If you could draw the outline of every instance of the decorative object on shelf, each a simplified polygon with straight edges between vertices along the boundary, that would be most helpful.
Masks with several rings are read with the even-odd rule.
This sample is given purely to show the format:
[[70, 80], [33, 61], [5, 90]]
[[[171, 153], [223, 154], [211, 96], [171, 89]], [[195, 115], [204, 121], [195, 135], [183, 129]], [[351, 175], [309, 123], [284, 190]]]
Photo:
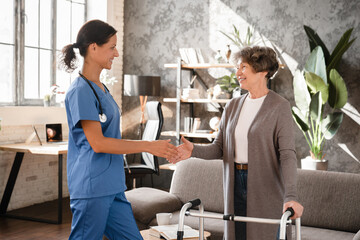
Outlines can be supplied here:
[[191, 64], [201, 63], [205, 63], [203, 56], [200, 49], [198, 48], [179, 48], [180, 55], [182, 60], [186, 63]]
[[104, 69], [101, 73], [100, 76], [100, 80], [103, 84], [108, 85], [113, 85], [117, 82], [118, 82], [116, 78], [114, 77], [110, 77], [109, 72], [108, 74], [108, 70]]
[[216, 116], [214, 117], [212, 117], [209, 122], [209, 124], [210, 128], [214, 130], [216, 133], [219, 130], [220, 118]]
[[240, 97], [241, 95], [241, 88], [240, 87], [236, 87], [232, 92], [232, 98]]
[[200, 118], [194, 118], [193, 123], [192, 132], [195, 133], [196, 133], [199, 128], [200, 128], [201, 122]]
[[226, 58], [228, 64], [230, 59], [231, 53], [230, 45], [227, 45], [228, 48], [226, 54]]
[[199, 89], [193, 88], [184, 88], [182, 92], [182, 99], [196, 99], [200, 98], [199, 91]]
[[161, 85], [160, 80], [161, 80], [160, 76], [143, 76], [124, 74], [124, 96], [139, 96], [141, 108], [141, 113], [139, 129], [139, 137], [142, 138], [142, 132], [145, 122], [145, 108], [147, 100], [147, 96], [160, 96]]
[[248, 26], [246, 35], [244, 40], [242, 40], [240, 36], [240, 32], [233, 24], [233, 33], [227, 34], [225, 32], [221, 31], [219, 31], [229, 39], [231, 40], [233, 44], [237, 46], [239, 49], [250, 46], [256, 45], [263, 39], [260, 37], [256, 37], [255, 34], [255, 28], [251, 26]]
[[221, 54], [221, 50], [217, 50], [217, 52], [214, 58], [215, 58], [216, 63], [220, 64], [220, 63], [224, 62], [224, 60]]
[[216, 80], [216, 83], [220, 86], [221, 90], [230, 95], [229, 99], [231, 96], [234, 90], [239, 87], [239, 84], [237, 79], [235, 73], [231, 73], [230, 75], [225, 75], [220, 78]]
[[[336, 70], [338, 66], [342, 56], [357, 38], [350, 40], [353, 28], [348, 29], [342, 36], [331, 54], [316, 32], [308, 26], [304, 25], [304, 29], [309, 39], [309, 42], [311, 54], [305, 65], [305, 70], [301, 73], [298, 69], [294, 76], [294, 93], [296, 105], [292, 110], [293, 116], [298, 126], [302, 131], [310, 148], [310, 156], [301, 160], [302, 168], [307, 169], [327, 170], [328, 163], [325, 159], [325, 154], [323, 151], [324, 143], [324, 139], [330, 140], [336, 133], [342, 123], [343, 113], [335, 110], [341, 108], [346, 104], [348, 95], [345, 82]], [[324, 111], [326, 101], [332, 110], [325, 118]], [[309, 119], [311, 124], [311, 130], [310, 132]]]
[[192, 132], [193, 122], [194, 122], [194, 118], [190, 117], [185, 117], [184, 120], [184, 132], [188, 133], [191, 132]]

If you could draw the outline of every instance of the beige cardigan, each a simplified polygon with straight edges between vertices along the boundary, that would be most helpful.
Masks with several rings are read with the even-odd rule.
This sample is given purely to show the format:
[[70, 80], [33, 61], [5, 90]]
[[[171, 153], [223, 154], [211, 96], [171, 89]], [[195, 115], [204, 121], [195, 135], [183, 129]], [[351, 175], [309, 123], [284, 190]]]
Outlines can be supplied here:
[[[250, 126], [248, 134], [248, 160], [249, 158], [247, 205], [247, 216], [254, 217], [277, 219], [281, 219], [283, 203], [292, 200], [296, 200], [296, 174], [297, 162], [295, 153], [293, 123], [289, 102], [274, 92], [270, 90], [254, 120]], [[234, 134], [243, 102], [247, 94], [243, 96], [232, 100], [227, 104], [223, 113], [219, 129], [219, 134], [212, 144], [206, 145], [194, 145], [192, 156], [207, 159], [216, 159], [223, 158], [223, 166], [224, 172], [223, 176], [224, 196], [224, 214], [234, 214], [234, 173], [235, 139]], [[247, 240], [275, 240], [279, 226], [270, 224], [247, 223]], [[229, 240], [235, 239], [235, 222], [225, 221], [224, 239]], [[292, 239], [288, 233], [288, 239]]]

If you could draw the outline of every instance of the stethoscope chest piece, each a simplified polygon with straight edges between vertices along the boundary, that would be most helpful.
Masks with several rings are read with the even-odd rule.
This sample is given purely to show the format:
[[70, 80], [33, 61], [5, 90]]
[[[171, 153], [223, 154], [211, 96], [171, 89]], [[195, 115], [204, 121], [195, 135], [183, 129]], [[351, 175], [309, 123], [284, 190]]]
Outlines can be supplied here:
[[104, 114], [99, 114], [99, 118], [101, 123], [105, 123], [107, 120], [107, 118], [105, 114], [103, 113]]

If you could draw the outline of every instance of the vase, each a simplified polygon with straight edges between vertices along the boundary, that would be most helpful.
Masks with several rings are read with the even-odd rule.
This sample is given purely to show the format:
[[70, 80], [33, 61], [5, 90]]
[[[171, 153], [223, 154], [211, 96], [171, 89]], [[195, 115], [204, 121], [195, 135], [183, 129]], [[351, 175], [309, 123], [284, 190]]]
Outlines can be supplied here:
[[220, 52], [220, 50], [217, 50], [217, 52], [214, 58], [215, 58], [216, 63], [218, 63], [218, 64], [222, 62], [223, 60], [223, 58]]
[[326, 160], [317, 160], [313, 159], [309, 156], [308, 156], [305, 158], [301, 159], [301, 169], [312, 170], [318, 170], [327, 171], [328, 169], [328, 161]]
[[43, 103], [44, 103], [44, 107], [49, 107], [50, 105], [50, 100], [44, 100]]
[[227, 45], [228, 49], [226, 55], [227, 62], [228, 64], [230, 60], [231, 52], [230, 45]]

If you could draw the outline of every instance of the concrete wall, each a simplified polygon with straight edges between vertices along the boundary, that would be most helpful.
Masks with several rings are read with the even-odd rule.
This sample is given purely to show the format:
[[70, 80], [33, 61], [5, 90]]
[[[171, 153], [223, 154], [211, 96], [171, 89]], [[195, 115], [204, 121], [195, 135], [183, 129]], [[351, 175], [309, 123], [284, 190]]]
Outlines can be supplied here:
[[[309, 54], [308, 40], [302, 25], [308, 25], [315, 29], [328, 47], [331, 52], [342, 35], [349, 27], [354, 27], [353, 36], [359, 38], [360, 26], [360, 19], [358, 13], [360, 9], [360, 2], [356, 0], [300, 1], [292, 0], [288, 1], [272, 0], [239, 1], [221, 0], [195, 1], [185, 0], [181, 1], [171, 0], [148, 1], [134, 0], [125, 0], [124, 74], [153, 75], [161, 75], [162, 93], [161, 98], [153, 98], [160, 100], [164, 97], [175, 97], [176, 70], [164, 69], [164, 64], [175, 62], [179, 55], [178, 48], [187, 47], [201, 48], [206, 61], [214, 63], [214, 55], [218, 49], [224, 53], [229, 42], [218, 30], [230, 33], [232, 29], [232, 24], [236, 25], [244, 36], [248, 25], [253, 25], [264, 38], [269, 40], [276, 45], [281, 52], [289, 69], [282, 70], [273, 82], [272, 88], [287, 99], [293, 104], [292, 73], [297, 68], [302, 69]], [[360, 153], [359, 142], [360, 124], [358, 115], [356, 122], [346, 115], [338, 133], [332, 140], [327, 142], [325, 148], [329, 162], [329, 170], [333, 171], [354, 172], [360, 172]], [[347, 85], [349, 93], [349, 102], [356, 110], [360, 112], [360, 97], [358, 93], [360, 89], [358, 77], [360, 73], [360, 39], [357, 39], [353, 45], [344, 56], [340, 68], [340, 73], [343, 77]], [[122, 107], [123, 111], [124, 137], [136, 138], [136, 130], [138, 121], [140, 117], [138, 97], [123, 97]], [[164, 130], [173, 130], [175, 126], [175, 104], [169, 103], [163, 103], [163, 109], [165, 117]], [[296, 128], [297, 159], [308, 156], [308, 148], [301, 132]], [[221, 76], [228, 71], [212, 69], [208, 71], [200, 71], [209, 87], [214, 85], [214, 78]], [[205, 105], [197, 104], [194, 109], [203, 120], [201, 128], [206, 129], [209, 117], [220, 113], [206, 113]], [[162, 172], [155, 182], [160, 186], [165, 182], [170, 181], [168, 173]], [[231, 45], [233, 52], [237, 50], [235, 46]], [[188, 113], [186, 107], [182, 116]], [[343, 150], [347, 148], [349, 153]], [[161, 163], [166, 162], [162, 158]]]

